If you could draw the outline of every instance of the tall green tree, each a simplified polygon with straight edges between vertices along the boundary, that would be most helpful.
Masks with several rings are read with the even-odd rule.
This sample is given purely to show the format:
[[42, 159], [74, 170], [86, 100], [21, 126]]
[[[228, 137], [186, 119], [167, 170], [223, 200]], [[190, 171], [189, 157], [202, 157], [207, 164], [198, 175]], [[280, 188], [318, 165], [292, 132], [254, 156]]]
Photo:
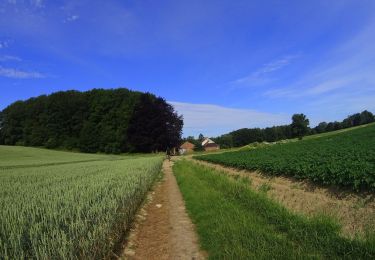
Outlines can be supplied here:
[[301, 139], [308, 133], [309, 129], [309, 119], [307, 119], [306, 115], [302, 114], [294, 114], [292, 117], [292, 122], [291, 127], [294, 137], [299, 137], [297, 138]]
[[361, 120], [360, 119], [360, 124], [366, 124], [371, 123], [375, 121], [375, 119], [374, 115], [370, 112], [366, 110], [362, 112], [361, 112], [360, 116]]
[[181, 141], [181, 138], [183, 123], [182, 117], [177, 114], [172, 106], [167, 103], [163, 98], [156, 98], [150, 94], [146, 93], [141, 95], [139, 102], [136, 106], [132, 117], [129, 122], [129, 126], [128, 131], [129, 141], [133, 151], [146, 152], [158, 152], [173, 148], [178, 147]]
[[325, 122], [321, 122], [318, 124], [319, 125], [315, 127], [316, 132], [319, 133], [324, 133], [326, 130], [328, 124]]

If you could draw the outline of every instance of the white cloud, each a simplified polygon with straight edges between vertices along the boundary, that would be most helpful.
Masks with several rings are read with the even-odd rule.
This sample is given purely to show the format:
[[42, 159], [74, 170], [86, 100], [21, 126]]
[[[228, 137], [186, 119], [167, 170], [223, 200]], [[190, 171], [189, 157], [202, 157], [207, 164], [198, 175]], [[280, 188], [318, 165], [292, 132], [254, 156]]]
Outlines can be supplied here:
[[280, 87], [269, 90], [264, 93], [265, 97], [276, 98], [287, 98], [312, 97], [324, 94], [326, 98], [332, 94], [332, 100], [337, 92], [352, 92], [358, 89], [375, 89], [375, 46], [373, 43], [375, 40], [375, 18], [355, 36], [344, 42], [328, 55], [316, 66], [311, 68], [309, 72], [301, 76], [299, 80], [291, 83], [289, 87]]
[[[312, 100], [312, 101], [305, 105], [305, 107], [309, 112], [310, 121], [312, 125], [316, 125], [322, 121], [333, 121], [337, 120], [341, 121], [346, 117], [351, 114], [360, 112], [364, 110], [368, 110], [374, 113], [375, 111], [375, 90], [365, 90], [357, 89], [356, 91], [348, 92], [339, 92], [327, 96], [323, 96], [317, 99]], [[322, 109], [324, 112], [323, 114]]]
[[39, 8], [43, 7], [44, 5], [43, 4], [43, 0], [31, 0], [31, 4], [36, 7]]
[[184, 136], [192, 135], [196, 136], [200, 133], [209, 136], [217, 136], [228, 132], [234, 130], [247, 127], [264, 127], [289, 123], [289, 116], [283, 114], [269, 113], [262, 112], [250, 109], [243, 109], [231, 108], [210, 104], [197, 104], [177, 102], [168, 102], [173, 105], [178, 113], [183, 115], [184, 119]]
[[12, 68], [5, 68], [0, 66], [0, 76], [4, 77], [20, 79], [39, 78], [43, 78], [47, 77], [45, 75], [38, 72], [36, 72], [24, 71]]
[[289, 65], [292, 61], [298, 57], [297, 55], [288, 55], [281, 58], [277, 59], [265, 64], [259, 69], [253, 72], [247, 76], [237, 79], [231, 82], [232, 84], [241, 85], [245, 85], [250, 84], [252, 85], [261, 83], [265, 83], [269, 82], [270, 79], [268, 77], [270, 73], [280, 70]]
[[351, 86], [351, 83], [355, 81], [355, 79], [349, 77], [349, 78], [334, 79], [321, 82], [316, 85], [312, 85], [305, 89], [301, 89], [302, 87], [297, 86], [290, 88], [285, 88], [273, 89], [265, 92], [264, 95], [268, 97], [275, 98], [294, 98], [307, 97], [316, 96], [327, 93], [337, 90], [343, 89]]
[[9, 45], [8, 41], [0, 41], [0, 49], [4, 49], [8, 47]]
[[16, 62], [22, 61], [22, 59], [18, 57], [9, 55], [2, 55], [1, 57], [0, 55], [0, 60], [1, 62], [8, 61], [18, 61]]
[[310, 88], [306, 91], [307, 95], [316, 95], [321, 94], [335, 90], [341, 88], [347, 84], [350, 83], [350, 80], [346, 80], [336, 79], [330, 81], [324, 82]]
[[79, 19], [80, 17], [77, 15], [70, 15], [72, 16], [68, 16], [64, 21], [64, 23], [73, 22]]
[[281, 69], [286, 66], [290, 64], [292, 60], [296, 58], [298, 56], [289, 55], [277, 60], [271, 62], [264, 65], [263, 68], [258, 71], [257, 74], [264, 74], [268, 73]]
[[8, 0], [6, 1], [10, 4], [16, 5], [19, 4], [23, 4], [28, 3], [32, 6], [37, 8], [41, 8], [44, 7], [43, 0], [30, 0], [26, 1], [22, 0]]

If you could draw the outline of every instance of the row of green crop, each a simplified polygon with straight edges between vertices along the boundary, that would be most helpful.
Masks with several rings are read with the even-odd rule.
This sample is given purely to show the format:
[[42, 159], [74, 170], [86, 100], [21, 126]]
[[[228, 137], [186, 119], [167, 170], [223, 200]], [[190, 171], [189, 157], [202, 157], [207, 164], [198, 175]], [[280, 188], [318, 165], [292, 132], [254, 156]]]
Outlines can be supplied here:
[[375, 125], [371, 125], [366, 127], [330, 136], [290, 143], [273, 145], [268, 147], [245, 151], [216, 154], [194, 157], [198, 159], [233, 167], [250, 170], [259, 170], [262, 172], [274, 175], [284, 174], [298, 178], [306, 178], [319, 183], [349, 187], [356, 190], [364, 189], [375, 190]]
[[28, 168], [0, 169], [0, 259], [26, 259], [30, 258], [45, 259], [97, 259], [107, 257], [110, 252], [128, 227], [136, 211], [161, 168], [162, 158], [159, 157], [109, 161], [101, 161]]

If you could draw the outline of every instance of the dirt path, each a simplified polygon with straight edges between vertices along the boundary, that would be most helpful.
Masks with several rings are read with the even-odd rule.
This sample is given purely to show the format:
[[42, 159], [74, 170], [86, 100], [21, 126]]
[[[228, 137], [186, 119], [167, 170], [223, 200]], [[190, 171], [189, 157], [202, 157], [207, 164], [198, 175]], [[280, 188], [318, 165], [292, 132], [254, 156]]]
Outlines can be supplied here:
[[195, 230], [194, 226], [186, 212], [184, 202], [171, 168], [173, 163], [166, 160], [163, 165], [164, 179], [157, 184], [154, 190], [148, 198], [149, 202], [142, 208], [136, 220], [135, 227], [131, 232], [125, 249], [122, 258], [125, 259], [140, 259], [144, 260], [153, 259], [204, 259], [204, 255], [199, 249], [198, 239]]
[[353, 193], [336, 190], [331, 190], [311, 183], [307, 181], [300, 181], [280, 176], [274, 177], [267, 177], [259, 173], [231, 168], [211, 163], [195, 160], [190, 157], [186, 158], [202, 165], [208, 166], [232, 175], [250, 178], [252, 188], [256, 190], [265, 189], [270, 197], [278, 201], [287, 208], [295, 212], [302, 213], [312, 216], [313, 215], [322, 213], [336, 218], [342, 226], [343, 234], [347, 236], [352, 237], [358, 234], [362, 235], [367, 231], [375, 231], [375, 194], [359, 195]]

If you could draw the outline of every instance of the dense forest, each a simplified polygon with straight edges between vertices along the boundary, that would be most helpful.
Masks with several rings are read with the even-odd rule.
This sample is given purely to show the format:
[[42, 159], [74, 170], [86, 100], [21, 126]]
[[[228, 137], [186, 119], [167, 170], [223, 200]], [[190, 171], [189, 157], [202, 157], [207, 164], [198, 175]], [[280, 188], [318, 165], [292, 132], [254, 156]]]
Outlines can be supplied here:
[[295, 131], [297, 129], [304, 129], [304, 127], [295, 127], [296, 122], [298, 125], [298, 118], [293, 118], [296, 116], [305, 116], [302, 114], [297, 114], [293, 116], [291, 125], [285, 125], [269, 127], [263, 129], [259, 128], [247, 128], [239, 129], [212, 139], [223, 148], [238, 147], [246, 145], [255, 142], [273, 142], [285, 139], [295, 138], [297, 137], [301, 138], [301, 135], [321, 133], [333, 131], [369, 123], [374, 122], [375, 118], [371, 112], [366, 110], [362, 112], [354, 114], [349, 116], [341, 122], [322, 122], [312, 129], [308, 127], [309, 122], [308, 119], [300, 119], [305, 121], [305, 131], [301, 132]]
[[44, 95], [24, 101], [17, 101], [0, 112], [0, 144], [10, 145], [43, 146], [49, 148], [60, 148], [72, 150], [76, 149], [85, 152], [103, 152], [107, 153], [164, 151], [168, 148], [178, 146], [180, 142], [183, 124], [183, 120], [165, 100], [152, 94], [133, 91], [123, 88], [109, 90], [95, 89], [86, 92], [72, 91], [63, 91], [54, 93], [50, 95]]

